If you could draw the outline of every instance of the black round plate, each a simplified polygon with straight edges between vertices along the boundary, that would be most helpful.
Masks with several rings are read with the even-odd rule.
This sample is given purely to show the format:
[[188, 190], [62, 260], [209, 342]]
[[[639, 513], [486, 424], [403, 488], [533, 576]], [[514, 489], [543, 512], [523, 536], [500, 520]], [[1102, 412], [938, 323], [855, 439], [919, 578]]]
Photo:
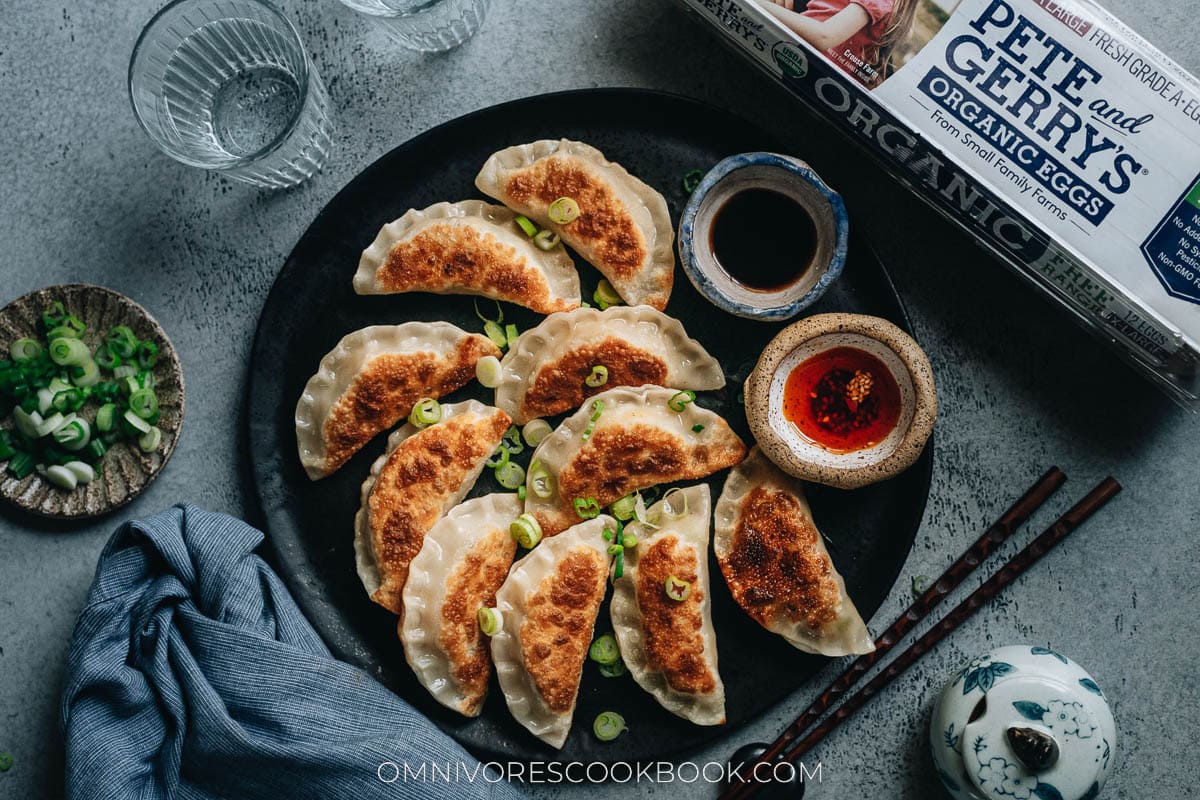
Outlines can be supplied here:
[[[633, 90], [588, 90], [524, 99], [480, 111], [439, 126], [393, 150], [363, 171], [328, 204], [302, 237], [278, 276], [261, 316], [249, 374], [249, 451], [265, 524], [286, 581], [304, 611], [337, 656], [362, 667], [421, 710], [457, 740], [483, 757], [546, 759], [557, 755], [512, 720], [495, 682], [481, 716], [468, 721], [434, 702], [406, 666], [393, 615], [369, 602], [354, 569], [352, 521], [359, 504], [359, 488], [385, 444], [381, 435], [333, 476], [314, 484], [304, 475], [297, 454], [292, 413], [303, 387], [323, 356], [343, 335], [366, 325], [444, 319], [468, 330], [481, 330], [470, 298], [415, 294], [375, 297], [355, 296], [350, 283], [361, 252], [382, 226], [411, 208], [478, 196], [472, 180], [489, 154], [507, 146], [537, 139], [563, 137], [588, 142], [665, 194], [675, 221], [687, 199], [681, 180], [691, 169], [707, 169], [730, 154], [753, 150], [787, 150], [767, 134], [729, 113], [681, 97]], [[733, 603], [714, 561], [711, 566], [714, 619], [727, 698], [727, 724], [716, 728], [697, 727], [664, 711], [628, 677], [604, 679], [590, 663], [585, 667], [573, 731], [559, 759], [646, 761], [694, 748], [712, 737], [730, 732], [782, 700], [822, 667], [825, 660], [801, 653], [759, 627]], [[830, 552], [864, 618], [870, 618], [890, 591], [912, 545], [930, 487], [931, 447], [916, 466], [893, 480], [851, 492], [813, 486], [809, 495], [816, 520], [828, 538]], [[728, 317], [699, 296], [679, 270], [668, 311], [723, 364], [730, 379], [726, 390], [701, 397], [700, 403], [721, 413], [750, 442], [738, 395], [764, 344], [782, 327]], [[852, 235], [844, 276], [811, 311], [847, 311], [879, 315], [907, 328], [908, 322], [890, 279], [867, 242]], [[624, 714], [630, 730], [612, 743], [599, 743], [590, 731], [593, 718], [607, 708]], [[540, 318], [525, 310], [506, 305], [505, 316], [525, 330]], [[489, 403], [491, 393], [473, 382], [450, 399], [476, 398]], [[587, 300], [600, 276], [578, 259]], [[472, 494], [497, 491], [493, 477], [485, 471]], [[611, 629], [605, 604], [597, 624], [597, 633]], [[719, 473], [711, 482], [715, 504], [725, 475]]]

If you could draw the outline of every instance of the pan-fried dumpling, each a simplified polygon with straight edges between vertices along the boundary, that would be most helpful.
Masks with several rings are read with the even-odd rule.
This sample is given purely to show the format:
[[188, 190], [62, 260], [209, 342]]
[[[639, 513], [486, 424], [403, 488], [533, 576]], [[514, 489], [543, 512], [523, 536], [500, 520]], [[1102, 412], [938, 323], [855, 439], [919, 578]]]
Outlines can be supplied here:
[[640, 306], [614, 306], [604, 311], [588, 307], [550, 316], [540, 324], [522, 334], [503, 359], [503, 379], [496, 391], [496, 404], [522, 425], [533, 418], [556, 415], [581, 406], [587, 398], [601, 390], [584, 384], [596, 365], [607, 369], [606, 388], [652, 384], [679, 389], [714, 390], [726, 385], [720, 364], [696, 341], [688, 337], [679, 321], [645, 305]]
[[[636, 387], [618, 387], [595, 395], [589, 403], [568, 418], [538, 446], [533, 455], [527, 481], [526, 511], [535, 516], [547, 537], [559, 533], [579, 519], [574, 501], [594, 499], [601, 508], [636, 490], [674, 481], [698, 479], [740, 462], [747, 452], [744, 444], [721, 417], [690, 402], [678, 413], [667, 405], [678, 392], [657, 386]], [[549, 474], [549, 491], [539, 481], [539, 467]]]
[[470, 491], [489, 457], [495, 450], [512, 421], [503, 411], [471, 400], [460, 403], [441, 405], [441, 421], [421, 430], [409, 423], [390, 434], [386, 452], [375, 461], [361, 491], [361, 506], [355, 518], [355, 549], [358, 574], [372, 600], [395, 613], [401, 613], [401, 597], [412, 559], [418, 554], [429, 530]]
[[376, 435], [408, 417], [416, 401], [424, 397], [439, 398], [463, 386], [475, 376], [475, 364], [482, 356], [500, 356], [500, 350], [485, 336], [470, 334], [447, 322], [410, 322], [398, 325], [370, 326], [347, 335], [323, 358], [316, 374], [308, 381], [296, 408], [295, 419], [299, 457], [309, 477], [315, 481], [334, 472]]
[[[718, 654], [712, 620], [708, 562], [711, 505], [709, 487], [702, 484], [671, 493], [648, 510], [647, 519], [659, 526], [657, 530], [633, 522], [625, 527], [639, 536], [637, 547], [625, 550], [623, 576], [615, 581], [610, 612], [620, 652], [635, 681], [669, 711], [698, 725], [716, 725], [725, 723], [724, 688], [717, 667]], [[689, 595], [681, 601], [668, 597], [665, 585], [671, 576], [691, 584]]]
[[422, 210], [413, 209], [382, 228], [373, 243], [363, 253], [352, 284], [358, 294], [388, 294], [414, 291], [448, 294], [477, 295], [518, 304], [543, 314], [580, 307], [580, 280], [573, 261], [562, 246], [543, 251], [515, 223], [516, 214], [506, 208], [473, 199], [456, 203], [441, 202]]
[[[476, 186], [484, 193], [561, 235], [562, 239], [599, 270], [629, 305], [645, 304], [662, 311], [666, 306], [672, 289], [674, 272], [673, 229], [666, 202], [662, 195], [587, 144], [566, 140], [542, 140], [498, 151], [489, 158], [476, 178]], [[579, 217], [563, 225], [552, 223], [548, 211], [555, 199], [570, 197], [579, 207]]]
[[874, 642], [845, 588], [844, 580], [834, 567], [820, 533], [815, 524], [800, 482], [777, 469], [756, 446], [747, 459], [730, 473], [716, 507], [714, 548], [724, 577], [735, 600], [755, 621], [803, 651], [831, 656], [873, 652]]
[[516, 563], [496, 595], [496, 607], [502, 618], [502, 630], [492, 637], [491, 650], [500, 685], [512, 716], [533, 734], [555, 748], [561, 748], [568, 735], [576, 703], [580, 681], [599, 608], [605, 594], [609, 559], [603, 529], [616, 528], [614, 519], [603, 515], [580, 523], [555, 538], [542, 540], [530, 553]]
[[508, 527], [522, 512], [522, 504], [515, 493], [502, 493], [470, 499], [451, 509], [426, 535], [421, 550], [412, 561], [403, 593], [403, 616], [398, 629], [407, 661], [423, 686], [442, 704], [469, 717], [478, 716], [486, 697], [491, 670], [490, 648], [476, 617], [481, 606], [494, 607], [496, 593], [509, 572], [517, 547]]

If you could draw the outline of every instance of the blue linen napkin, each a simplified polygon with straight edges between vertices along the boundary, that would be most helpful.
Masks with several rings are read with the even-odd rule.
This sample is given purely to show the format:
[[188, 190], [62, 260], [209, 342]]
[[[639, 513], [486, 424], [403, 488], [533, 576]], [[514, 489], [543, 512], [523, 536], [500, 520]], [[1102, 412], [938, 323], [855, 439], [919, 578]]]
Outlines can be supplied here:
[[[447, 796], [515, 800], [524, 796], [493, 771], [475, 770], [479, 763], [414, 709], [359, 670], [333, 658], [273, 571], [252, 551], [262, 541], [262, 533], [235, 518], [184, 505], [120, 527], [102, 552], [93, 584], [71, 640], [61, 712], [66, 742], [66, 785], [69, 798], [188, 798], [352, 798], [364, 800]], [[421, 783], [418, 766], [449, 763], [464, 778], [452, 786]], [[414, 770], [407, 777], [402, 771], [406, 761]]]

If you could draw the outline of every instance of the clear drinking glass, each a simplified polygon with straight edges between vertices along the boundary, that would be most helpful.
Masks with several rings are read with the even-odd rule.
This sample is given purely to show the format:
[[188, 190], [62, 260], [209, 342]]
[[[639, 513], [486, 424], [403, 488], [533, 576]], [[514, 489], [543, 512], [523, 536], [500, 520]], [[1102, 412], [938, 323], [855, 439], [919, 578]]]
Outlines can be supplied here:
[[160, 11], [147, 25], [134, 48], [129, 70], [129, 90], [134, 112], [145, 131], [164, 152], [183, 163], [220, 172], [242, 181], [275, 188], [297, 185], [321, 169], [329, 150], [331, 129], [328, 95], [293, 25], [276, 8], [260, 0], [175, 0]]
[[375, 17], [393, 38], [405, 47], [424, 52], [440, 52], [459, 46], [473, 36], [481, 26], [492, 0], [340, 0], [343, 4], [355, 10]]

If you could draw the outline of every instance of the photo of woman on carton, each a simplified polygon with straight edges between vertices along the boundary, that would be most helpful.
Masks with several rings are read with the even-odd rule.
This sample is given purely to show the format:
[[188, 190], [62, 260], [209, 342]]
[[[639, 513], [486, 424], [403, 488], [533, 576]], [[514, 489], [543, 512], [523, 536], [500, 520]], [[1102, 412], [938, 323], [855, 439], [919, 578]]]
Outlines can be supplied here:
[[[958, 0], [757, 0], [758, 4], [794, 33], [869, 88], [875, 87], [910, 57], [938, 30], [958, 4]], [[910, 44], [910, 37], [920, 40]]]

